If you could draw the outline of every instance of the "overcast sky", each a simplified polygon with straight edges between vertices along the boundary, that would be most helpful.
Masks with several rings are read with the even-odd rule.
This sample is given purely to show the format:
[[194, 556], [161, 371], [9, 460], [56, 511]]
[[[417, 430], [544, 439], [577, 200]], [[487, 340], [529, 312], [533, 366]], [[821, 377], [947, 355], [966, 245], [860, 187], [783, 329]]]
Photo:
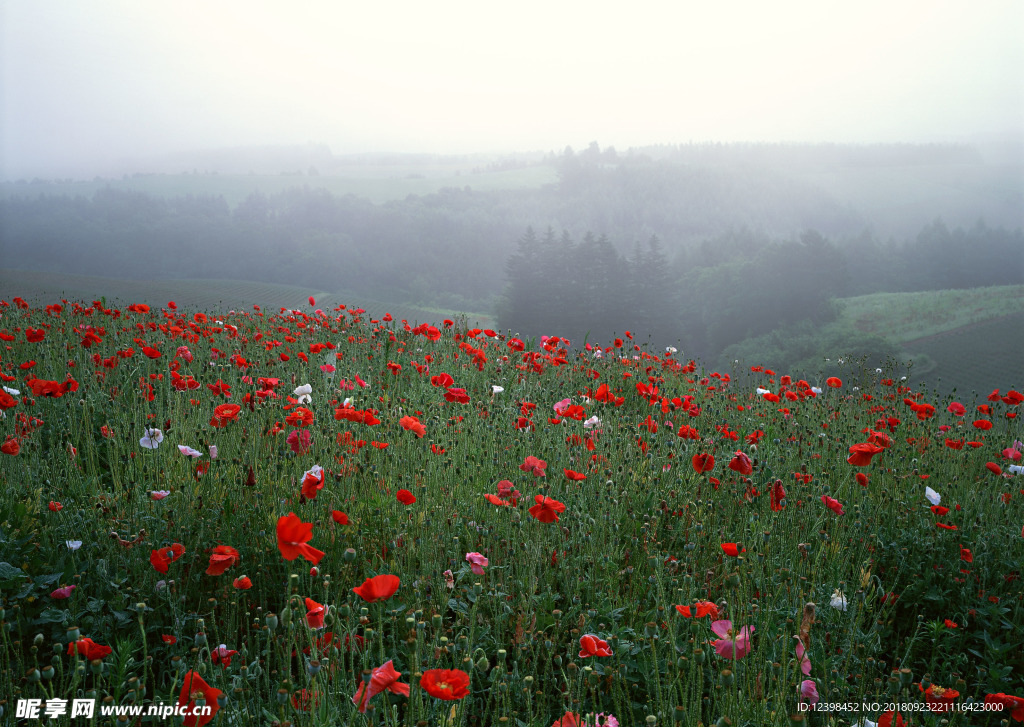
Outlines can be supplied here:
[[372, 151], [449, 152], [556, 150], [598, 141], [603, 148], [695, 141], [922, 142], [970, 140], [978, 135], [1024, 137], [1024, 1], [982, 1], [748, 2], [577, 2], [573, 0], [332, 2], [73, 0], [0, 0], [0, 136], [0, 177], [89, 175], [116, 161], [176, 151], [259, 144], [327, 143], [336, 154]]

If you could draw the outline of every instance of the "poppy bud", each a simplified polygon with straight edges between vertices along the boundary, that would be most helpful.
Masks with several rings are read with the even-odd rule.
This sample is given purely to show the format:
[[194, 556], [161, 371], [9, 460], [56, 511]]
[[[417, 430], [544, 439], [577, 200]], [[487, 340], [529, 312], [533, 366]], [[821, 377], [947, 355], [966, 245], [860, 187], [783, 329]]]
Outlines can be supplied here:
[[694, 661], [699, 665], [703, 664], [705, 660], [705, 652], [701, 649], [695, 649], [693, 653]]
[[344, 552], [343, 556], [345, 561], [350, 563], [354, 561], [356, 556], [356, 551], [352, 548], [347, 548]]
[[265, 622], [268, 628], [272, 632], [277, 629], [279, 623], [277, 615], [273, 613], [268, 613], [265, 619]]
[[901, 686], [905, 687], [909, 687], [913, 681], [913, 673], [911, 669], [907, 668], [902, 668], [899, 672], [899, 679]]

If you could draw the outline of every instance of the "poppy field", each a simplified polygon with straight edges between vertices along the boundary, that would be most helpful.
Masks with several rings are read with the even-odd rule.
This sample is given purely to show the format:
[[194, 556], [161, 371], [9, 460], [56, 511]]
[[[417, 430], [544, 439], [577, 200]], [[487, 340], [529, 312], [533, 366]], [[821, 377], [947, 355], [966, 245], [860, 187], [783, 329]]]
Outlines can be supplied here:
[[[17, 298], [0, 302], [0, 724], [22, 723], [15, 706], [36, 699], [41, 723], [85, 723], [81, 718], [46, 718], [48, 705], [80, 697], [104, 705], [209, 706], [209, 714], [173, 718], [183, 725], [505, 725], [527, 727], [621, 725], [1000, 725], [1024, 722], [1024, 470], [1019, 379], [974, 401], [912, 388], [899, 372], [847, 364], [844, 375], [808, 381], [757, 366], [730, 372], [709, 371], [672, 348], [636, 344], [628, 331], [612, 341], [580, 345], [555, 335], [535, 340], [446, 320], [435, 326], [374, 317], [346, 305], [212, 312], [169, 303], [161, 307], [56, 301], [37, 307]], [[147, 724], [158, 720], [97, 717], [96, 724]]]

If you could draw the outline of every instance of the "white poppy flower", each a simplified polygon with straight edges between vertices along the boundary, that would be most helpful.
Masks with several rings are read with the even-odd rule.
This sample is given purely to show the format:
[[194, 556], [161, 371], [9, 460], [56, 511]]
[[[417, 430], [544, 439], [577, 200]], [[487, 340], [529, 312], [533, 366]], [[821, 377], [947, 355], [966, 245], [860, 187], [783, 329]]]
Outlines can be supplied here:
[[819, 395], [822, 393], [822, 389], [820, 387], [816, 387], [812, 386], [811, 390], [814, 394]]
[[4, 386], [3, 389], [5, 392], [12, 396], [20, 396], [20, 390], [15, 389]]
[[66, 540], [66, 546], [71, 550], [78, 550], [82, 545], [84, 541], [78, 540]]
[[925, 492], [925, 496], [928, 501], [933, 505], [938, 505], [941, 501], [941, 496], [934, 490], [930, 487], [926, 486]]
[[211, 459], [217, 459], [218, 455], [218, 449], [217, 445], [209, 445], [208, 449]]
[[1011, 473], [1018, 474], [1024, 474], [1024, 466], [1018, 465], [1008, 465], [1008, 469]]
[[298, 397], [298, 404], [311, 403], [311, 398], [312, 388], [310, 384], [303, 384], [294, 390], [293, 394]]
[[164, 499], [172, 493], [168, 490], [160, 490], [158, 491], [151, 491], [150, 494], [151, 499], [158, 501]]
[[847, 599], [840, 589], [836, 589], [833, 594], [830, 600], [830, 604], [834, 609], [846, 612], [848, 603]]
[[671, 346], [667, 346], [666, 349], [666, 353], [673, 354], [677, 353], [678, 349], [675, 347]]
[[497, 385], [492, 385], [492, 394], [499, 394], [504, 392], [506, 390], [502, 387]]
[[762, 396], [765, 394], [771, 393], [769, 389], [759, 387], [755, 390], [758, 396]]
[[601, 420], [595, 415], [584, 421], [583, 425], [585, 429], [590, 429], [597, 426], [601, 426]]
[[147, 429], [145, 434], [139, 441], [140, 446], [149, 449], [156, 449], [163, 440], [163, 434], [161, 430], [157, 429]]
[[184, 445], [178, 445], [178, 449], [183, 455], [190, 456], [196, 458], [201, 457], [202, 453], [188, 446]]

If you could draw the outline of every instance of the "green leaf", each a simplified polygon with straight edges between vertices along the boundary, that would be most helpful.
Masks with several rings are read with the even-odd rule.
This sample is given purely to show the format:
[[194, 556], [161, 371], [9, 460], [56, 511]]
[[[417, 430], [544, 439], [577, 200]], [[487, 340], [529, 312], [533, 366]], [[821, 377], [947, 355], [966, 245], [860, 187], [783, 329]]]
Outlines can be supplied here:
[[19, 577], [26, 577], [26, 574], [20, 569], [6, 562], [0, 562], [0, 580], [4, 580]]
[[49, 607], [43, 611], [37, 619], [35, 619], [35, 623], [39, 624], [48, 623], [62, 623], [67, 619], [68, 615], [67, 611], [59, 609], [53, 607]]

